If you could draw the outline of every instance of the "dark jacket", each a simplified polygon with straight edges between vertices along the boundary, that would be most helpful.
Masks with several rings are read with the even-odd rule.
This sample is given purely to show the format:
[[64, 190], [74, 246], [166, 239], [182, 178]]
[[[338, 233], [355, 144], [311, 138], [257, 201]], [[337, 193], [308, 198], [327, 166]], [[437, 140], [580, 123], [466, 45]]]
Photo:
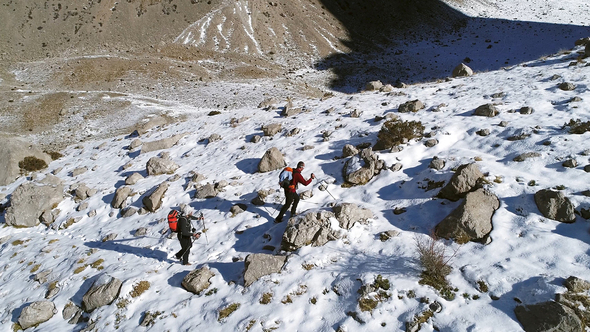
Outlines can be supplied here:
[[178, 226], [177, 224], [178, 230], [178, 236], [179, 238], [184, 237], [191, 237], [193, 236], [192, 227], [189, 219], [187, 216], [181, 215], [178, 220]]
[[292, 188], [291, 186], [290, 191], [290, 192], [295, 193], [298, 185], [300, 183], [306, 186], [310, 184], [312, 180], [312, 178], [305, 180], [301, 174], [301, 169], [297, 168], [293, 170]]

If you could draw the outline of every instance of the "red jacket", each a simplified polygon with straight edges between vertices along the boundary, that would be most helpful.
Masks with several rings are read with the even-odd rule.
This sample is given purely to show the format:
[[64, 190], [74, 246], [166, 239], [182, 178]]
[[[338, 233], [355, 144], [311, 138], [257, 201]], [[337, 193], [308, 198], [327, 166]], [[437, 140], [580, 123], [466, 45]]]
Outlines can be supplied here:
[[293, 170], [293, 177], [292, 184], [289, 188], [289, 192], [295, 193], [297, 188], [298, 183], [300, 183], [306, 186], [310, 184], [312, 180], [312, 178], [305, 180], [301, 174], [301, 169], [298, 168]]

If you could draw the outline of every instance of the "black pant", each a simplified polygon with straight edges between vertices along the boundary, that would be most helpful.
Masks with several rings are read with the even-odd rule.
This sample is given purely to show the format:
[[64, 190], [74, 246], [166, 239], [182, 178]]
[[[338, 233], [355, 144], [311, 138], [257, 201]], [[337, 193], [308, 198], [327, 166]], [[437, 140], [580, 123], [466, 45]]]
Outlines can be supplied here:
[[299, 202], [300, 199], [298, 194], [296, 193], [291, 192], [287, 189], [285, 189], [286, 202], [285, 203], [281, 209], [279, 213], [279, 214], [275, 220], [278, 222], [281, 222], [284, 215], [291, 205], [292, 203], [291, 212], [291, 216], [294, 216], [296, 214], [297, 206]]
[[177, 258], [180, 259], [182, 258], [183, 264], [189, 264], [188, 260], [190, 252], [190, 250], [192, 246], [192, 242], [190, 237], [184, 237], [180, 235], [178, 237], [181, 245], [181, 249], [176, 255]]

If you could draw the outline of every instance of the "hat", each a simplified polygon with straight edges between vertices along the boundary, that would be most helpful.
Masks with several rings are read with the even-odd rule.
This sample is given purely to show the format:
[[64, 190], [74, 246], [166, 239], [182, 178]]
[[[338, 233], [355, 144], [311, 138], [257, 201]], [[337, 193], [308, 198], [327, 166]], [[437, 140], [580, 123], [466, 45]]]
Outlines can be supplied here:
[[188, 215], [192, 212], [190, 206], [187, 204], [182, 203], [180, 206], [181, 211], [184, 215]]

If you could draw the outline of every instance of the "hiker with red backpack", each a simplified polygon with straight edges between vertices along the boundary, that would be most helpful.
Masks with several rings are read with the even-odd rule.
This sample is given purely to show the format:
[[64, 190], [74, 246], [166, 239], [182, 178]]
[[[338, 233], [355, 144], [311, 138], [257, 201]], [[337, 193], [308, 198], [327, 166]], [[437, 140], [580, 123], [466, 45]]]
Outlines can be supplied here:
[[173, 232], [176, 230], [178, 239], [181, 246], [181, 250], [175, 254], [175, 258], [182, 260], [182, 265], [190, 265], [188, 259], [193, 239], [200, 239], [200, 232], [195, 233], [196, 229], [192, 227], [190, 220], [198, 220], [204, 217], [196, 217], [192, 216], [192, 212], [189, 211], [188, 206], [184, 206], [181, 213], [175, 210], [171, 211], [168, 216], [168, 219], [170, 227]]
[[[303, 184], [305, 186], [309, 185], [316, 176], [312, 173], [310, 179], [305, 180], [301, 173], [305, 165], [303, 161], [299, 161], [295, 170], [288, 167], [282, 171], [279, 177], [281, 187], [283, 187], [286, 197], [286, 201], [275, 220], [275, 223], [279, 223], [283, 221], [283, 216], [291, 205], [291, 217], [296, 215], [297, 206], [300, 199], [296, 191], [299, 183]], [[289, 178], [290, 172], [293, 172], [290, 180]]]

